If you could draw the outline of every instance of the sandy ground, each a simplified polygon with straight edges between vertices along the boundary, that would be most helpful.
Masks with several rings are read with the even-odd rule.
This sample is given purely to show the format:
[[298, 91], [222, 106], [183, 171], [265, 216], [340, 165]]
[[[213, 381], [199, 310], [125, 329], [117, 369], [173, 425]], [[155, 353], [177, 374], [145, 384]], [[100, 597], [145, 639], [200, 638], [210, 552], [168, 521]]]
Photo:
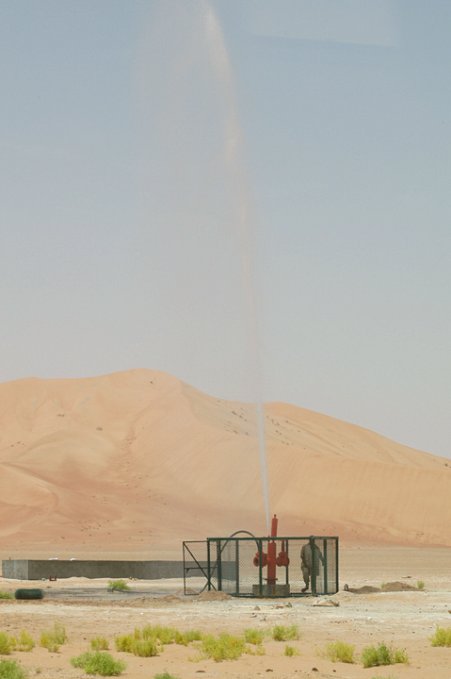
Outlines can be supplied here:
[[[19, 586], [41, 586], [46, 594], [42, 601], [0, 601], [1, 630], [14, 634], [26, 628], [37, 640], [41, 632], [57, 621], [65, 626], [70, 641], [55, 654], [37, 646], [31, 653], [15, 653], [11, 655], [30, 671], [30, 676], [39, 676], [44, 679], [84, 677], [83, 671], [70, 666], [70, 658], [88, 649], [91, 637], [102, 635], [109, 640], [113, 655], [126, 661], [127, 668], [123, 676], [149, 679], [166, 671], [182, 679], [194, 679], [201, 676], [236, 678], [270, 676], [280, 679], [312, 677], [323, 678], [367, 678], [451, 679], [451, 648], [433, 648], [429, 640], [437, 625], [451, 628], [451, 549], [377, 548], [343, 548], [341, 555], [341, 586], [359, 587], [397, 581], [415, 586], [420, 579], [425, 583], [425, 590], [355, 594], [342, 590], [332, 597], [275, 600], [237, 599], [218, 595], [184, 596], [181, 580], [131, 581], [132, 593], [107, 594], [107, 580], [72, 579], [38, 583], [1, 579], [0, 589], [13, 592]], [[299, 641], [290, 642], [300, 653], [294, 657], [285, 657], [285, 642], [264, 641], [265, 656], [244, 655], [240, 660], [218, 663], [200, 657], [195, 647], [166, 646], [160, 657], [142, 658], [114, 651], [114, 637], [147, 624], [172, 625], [181, 630], [195, 629], [216, 633], [224, 631], [239, 633], [251, 627], [269, 631], [275, 624], [298, 625], [300, 633]], [[357, 654], [367, 645], [383, 642], [408, 651], [409, 665], [364, 669], [360, 663], [351, 664], [333, 663], [323, 656], [327, 643], [339, 640], [354, 644]]]
[[[90, 552], [112, 550], [118, 559], [124, 550], [155, 559], [154, 551], [177, 551], [178, 559], [182, 540], [203, 540], [210, 535], [227, 536], [243, 528], [257, 535], [267, 535], [259, 457], [260, 434], [254, 405], [213, 398], [166, 374], [150, 370], [132, 370], [99, 377], [79, 379], [26, 379], [0, 384], [0, 552], [17, 559], [19, 554], [81, 558]], [[279, 536], [337, 535], [349, 544], [442, 545], [451, 547], [451, 461], [403, 446], [361, 427], [287, 404], [266, 402], [264, 423], [271, 510], [279, 515]]]

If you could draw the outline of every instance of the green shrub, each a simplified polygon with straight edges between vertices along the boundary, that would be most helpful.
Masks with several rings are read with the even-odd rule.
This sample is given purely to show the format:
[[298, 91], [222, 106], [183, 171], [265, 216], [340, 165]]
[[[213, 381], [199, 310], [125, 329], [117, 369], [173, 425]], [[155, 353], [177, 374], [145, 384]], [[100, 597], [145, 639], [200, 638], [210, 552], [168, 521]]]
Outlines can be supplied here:
[[9, 600], [14, 598], [12, 594], [11, 593], [6, 591], [0, 590], [0, 599], [5, 600]]
[[193, 641], [200, 641], [202, 638], [202, 633], [197, 630], [193, 629], [186, 632], [179, 632], [179, 630], [175, 630], [174, 639], [172, 643], [177, 644], [180, 646], [187, 646]]
[[395, 664], [407, 664], [410, 662], [409, 661], [406, 649], [395, 649], [393, 652], [393, 659]]
[[186, 646], [190, 643], [194, 641], [200, 641], [202, 638], [202, 633], [198, 630], [189, 630], [185, 632], [181, 632], [177, 631], [175, 637], [175, 644], [182, 645]]
[[58, 644], [63, 645], [67, 640], [67, 636], [65, 628], [61, 623], [56, 622], [53, 626], [52, 633], [54, 636], [55, 640]]
[[126, 581], [122, 579], [117, 579], [119, 580], [110, 580], [108, 584], [108, 588], [107, 588], [109, 592], [117, 591], [121, 592], [130, 591], [130, 588]]
[[219, 662], [225, 660], [234, 660], [239, 658], [245, 651], [245, 643], [244, 639], [224, 633], [216, 637], [212, 635], [207, 635], [202, 638], [202, 651], [205, 656]]
[[296, 656], [300, 654], [299, 653], [297, 649], [292, 646], [288, 645], [285, 646], [284, 654], [285, 656], [290, 657]]
[[438, 626], [435, 632], [433, 637], [431, 637], [431, 642], [432, 646], [439, 647], [451, 647], [451, 628], [443, 628]]
[[132, 653], [137, 656], [142, 657], [152, 657], [158, 655], [158, 645], [154, 639], [134, 639], [132, 647]]
[[96, 637], [92, 639], [91, 638], [90, 645], [92, 650], [97, 651], [105, 651], [109, 650], [109, 644], [107, 639], [103, 637]]
[[0, 655], [9, 655], [14, 648], [14, 639], [4, 632], [0, 630]]
[[154, 675], [154, 679], [178, 679], [178, 677], [167, 672], [163, 672], [165, 673], [159, 673]]
[[164, 645], [174, 644], [177, 634], [180, 634], [177, 629], [174, 628], [157, 625], [153, 627], [149, 626], [143, 629], [143, 638], [153, 638], [159, 641]]
[[390, 665], [400, 663], [408, 664], [408, 657], [405, 650], [396, 649], [392, 649], [381, 643], [378, 647], [370, 646], [363, 649], [362, 654], [362, 663], [365, 668], [379, 666]]
[[53, 629], [44, 631], [41, 635], [40, 640], [40, 645], [45, 648], [50, 652], [58, 652], [59, 648], [63, 644], [67, 641], [67, 637], [65, 628], [59, 623], [54, 623]]
[[351, 664], [354, 663], [354, 653], [355, 647], [352, 645], [341, 641], [337, 641], [329, 644], [326, 649], [326, 656], [333, 662], [338, 662], [347, 663]]
[[22, 652], [30, 652], [35, 646], [35, 642], [29, 633], [25, 630], [21, 630], [19, 637], [15, 641], [15, 650]]
[[417, 589], [421, 591], [423, 591], [425, 587], [425, 585], [424, 581], [420, 580], [418, 580], [417, 583]]
[[83, 669], [86, 674], [105, 676], [118, 676], [126, 669], [126, 664], [122, 661], [114, 659], [109, 653], [96, 651], [98, 652], [88, 652], [71, 659], [71, 663], [74, 667]]
[[132, 653], [136, 655], [153, 656], [158, 654], [161, 646], [171, 644], [177, 644], [186, 646], [193, 641], [199, 641], [203, 638], [201, 632], [197, 630], [189, 630], [185, 632], [181, 632], [175, 628], [156, 625], [147, 625], [141, 629], [137, 628], [132, 633], [125, 635], [121, 635], [115, 638], [115, 644], [117, 651]]
[[252, 628], [244, 630], [244, 638], [246, 643], [256, 645], [261, 645], [265, 636], [264, 631]]
[[297, 625], [286, 626], [278, 625], [273, 628], [272, 633], [272, 638], [277, 641], [288, 641], [295, 640], [299, 639], [299, 633]]
[[15, 661], [4, 660], [0, 660], [0, 679], [27, 679], [27, 674], [23, 668]]
[[127, 652], [142, 657], [149, 657], [158, 655], [158, 646], [156, 637], [149, 636], [144, 639], [140, 630], [136, 628], [133, 634], [123, 635], [116, 637], [115, 642], [117, 651]]
[[115, 638], [115, 642], [116, 650], [121, 652], [125, 652], [132, 653], [133, 644], [135, 640], [134, 636], [130, 634], [126, 635], [121, 635]]

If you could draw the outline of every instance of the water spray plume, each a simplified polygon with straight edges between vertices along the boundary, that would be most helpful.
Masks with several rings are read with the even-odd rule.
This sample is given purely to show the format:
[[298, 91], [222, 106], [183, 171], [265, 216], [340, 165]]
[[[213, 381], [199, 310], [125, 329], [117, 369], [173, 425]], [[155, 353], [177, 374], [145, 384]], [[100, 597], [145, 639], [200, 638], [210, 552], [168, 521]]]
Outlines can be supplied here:
[[225, 116], [224, 127], [224, 158], [233, 187], [233, 194], [236, 199], [237, 213], [236, 218], [241, 247], [243, 285], [246, 295], [248, 312], [250, 343], [250, 360], [255, 383], [256, 424], [263, 499], [265, 514], [266, 527], [269, 533], [270, 522], [269, 485], [267, 463], [264, 408], [262, 393], [261, 375], [262, 369], [259, 344], [255, 287], [255, 273], [251, 253], [251, 244], [254, 236], [255, 220], [252, 214], [250, 193], [243, 156], [244, 141], [240, 124], [234, 86], [233, 71], [221, 27], [217, 17], [209, 3], [204, 2], [204, 21], [209, 51], [216, 76], [220, 82], [224, 98]]
[[[155, 237], [155, 267], [160, 267], [162, 262], [170, 262], [171, 270], [177, 270], [177, 286], [171, 281], [159, 294], [168, 296], [169, 308], [178, 310], [176, 314], [167, 314], [168, 331], [161, 334], [178, 343], [181, 321], [198, 330], [189, 333], [184, 344], [184, 355], [199, 360], [199, 371], [209, 371], [208, 380], [214, 381], [214, 374], [225, 384], [230, 380], [229, 389], [235, 389], [239, 379], [245, 400], [253, 403], [264, 510], [268, 535], [270, 526], [269, 489], [266, 454], [265, 427], [255, 272], [256, 225], [244, 153], [245, 145], [238, 110], [232, 64], [218, 17], [207, 0], [154, 0], [142, 45], [143, 58], [137, 76], [143, 119], [143, 133], [138, 141], [145, 174], [143, 188], [146, 204], [145, 219], [152, 215], [150, 229]], [[164, 361], [171, 350], [166, 344], [163, 348]], [[178, 283], [184, 277], [190, 284], [182, 287]], [[176, 361], [184, 362], [181, 351]], [[246, 485], [250, 487], [255, 480], [251, 477]], [[217, 349], [223, 350], [222, 362]], [[192, 360], [192, 373], [197, 368]]]

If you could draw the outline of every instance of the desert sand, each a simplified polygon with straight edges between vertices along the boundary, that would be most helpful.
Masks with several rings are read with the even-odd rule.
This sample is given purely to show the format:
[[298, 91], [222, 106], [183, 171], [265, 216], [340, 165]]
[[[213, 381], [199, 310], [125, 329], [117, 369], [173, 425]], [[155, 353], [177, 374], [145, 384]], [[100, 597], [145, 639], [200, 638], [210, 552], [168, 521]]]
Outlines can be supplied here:
[[[105, 580], [72, 579], [37, 583], [0, 579], [0, 590], [13, 593], [18, 586], [42, 586], [46, 597], [41, 601], [0, 600], [0, 629], [14, 635], [24, 628], [36, 638], [56, 621], [64, 625], [70, 640], [55, 654], [37, 646], [31, 653], [14, 652], [11, 657], [43, 679], [84, 676], [83, 671], [70, 666], [70, 658], [87, 650], [92, 636], [107, 636], [113, 654], [128, 662], [124, 676], [145, 679], [165, 670], [182, 679], [202, 676], [236, 678], [270, 676], [280, 679], [311, 677], [445, 679], [451, 678], [451, 648], [432, 648], [430, 638], [437, 626], [451, 627], [451, 470], [448, 460], [408, 448], [362, 428], [286, 404], [265, 404], [265, 423], [272, 510], [279, 514], [279, 535], [327, 534], [340, 536], [340, 591], [332, 597], [283, 600], [236, 599], [221, 595], [183, 596], [181, 580], [130, 581], [131, 593], [110, 595]], [[67, 380], [26, 379], [0, 385], [0, 557], [119, 558], [129, 559], [180, 558], [182, 540], [229, 534], [240, 528], [266, 534], [261, 488], [254, 407], [208, 396], [168, 375], [151, 370], [135, 370], [96, 378]], [[291, 643], [300, 655], [285, 657], [285, 643], [265, 640], [265, 656], [245, 655], [237, 661], [219, 663], [199, 657], [198, 648], [169, 646], [156, 658], [140, 658], [114, 651], [114, 636], [155, 623], [202, 631], [239, 633], [252, 626], [269, 632], [275, 624], [298, 625], [301, 639]], [[357, 656], [366, 645], [384, 643], [407, 650], [409, 665], [364, 669]], [[323, 654], [327, 643], [340, 640], [356, 645], [356, 664], [333, 663]], [[410, 585], [414, 589], [358, 594], [343, 590], [346, 583], [352, 589], [392, 582]], [[424, 582], [424, 591], [415, 589], [419, 581]]]
[[[258, 534], [266, 534], [254, 406], [211, 397], [164, 373], [148, 370], [131, 371], [84, 379], [26, 379], [0, 384], [0, 556], [5, 557], [90, 557], [118, 558], [131, 553], [136, 558], [179, 558], [183, 539], [202, 539], [211, 535], [227, 535], [244, 528]], [[287, 404], [271, 403], [264, 405], [271, 510], [280, 516], [279, 535], [338, 534], [343, 544], [451, 545], [451, 464], [448, 460], [402, 446], [366, 429]]]
[[[70, 658], [88, 650], [90, 640], [99, 635], [108, 638], [112, 655], [128, 664], [123, 676], [139, 679], [153, 677], [158, 673], [168, 672], [182, 679], [194, 679], [199, 676], [236, 679], [269, 676], [279, 679], [329, 678], [346, 679], [401, 678], [420, 679], [449, 679], [451, 670], [451, 648], [434, 648], [429, 641], [437, 626], [451, 627], [451, 548], [343, 548], [342, 553], [341, 584], [356, 588], [368, 585], [378, 587], [391, 581], [416, 587], [418, 580], [424, 581], [424, 590], [354, 594], [342, 590], [333, 596], [324, 598], [307, 597], [299, 599], [237, 599], [221, 595], [184, 596], [180, 580], [130, 581], [131, 593], [108, 594], [106, 580], [72, 579], [38, 583], [46, 594], [42, 601], [0, 601], [1, 630], [14, 634], [25, 628], [38, 641], [41, 633], [57, 622], [66, 627], [68, 642], [56, 653], [50, 653], [37, 645], [31, 653], [16, 652], [9, 656], [30, 670], [30, 676], [40, 675], [46, 679], [62, 677], [82, 679], [84, 672], [70, 666]], [[212, 660], [203, 658], [196, 647], [167, 646], [158, 657], [142, 658], [115, 651], [114, 638], [147, 624], [175, 625], [179, 630], [195, 629], [216, 634], [223, 632], [238, 634], [251, 627], [269, 632], [276, 625], [297, 625], [300, 633], [299, 641], [288, 642], [300, 653], [292, 658], [284, 655], [286, 643], [265, 639], [263, 656], [245, 655], [238, 660], [216, 663]], [[407, 652], [410, 663], [364, 669], [358, 657], [364, 647], [384, 643]], [[342, 641], [355, 645], [355, 664], [332, 663], [324, 654], [328, 643]], [[26, 583], [2, 579], [0, 589], [13, 592], [16, 586], [30, 585], [36, 587], [36, 582]]]

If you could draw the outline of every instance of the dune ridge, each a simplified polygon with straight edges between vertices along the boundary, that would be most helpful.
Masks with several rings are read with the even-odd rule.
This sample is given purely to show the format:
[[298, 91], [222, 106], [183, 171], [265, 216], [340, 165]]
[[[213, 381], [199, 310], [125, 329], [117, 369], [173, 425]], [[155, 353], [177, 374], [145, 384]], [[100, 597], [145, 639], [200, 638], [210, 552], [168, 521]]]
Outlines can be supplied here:
[[[84, 554], [92, 556], [130, 554], [156, 558], [162, 555], [180, 555], [181, 540], [228, 534], [243, 528], [266, 535], [257, 445], [255, 406], [211, 397], [163, 372], [139, 369], [98, 377], [74, 379], [26, 379], [0, 384], [0, 553], [9, 555]], [[272, 511], [280, 516], [280, 531], [286, 535], [330, 534], [350, 544], [451, 545], [448, 528], [451, 522], [451, 464], [445, 459], [405, 447], [366, 429], [285, 403], [265, 404], [265, 423]]]

